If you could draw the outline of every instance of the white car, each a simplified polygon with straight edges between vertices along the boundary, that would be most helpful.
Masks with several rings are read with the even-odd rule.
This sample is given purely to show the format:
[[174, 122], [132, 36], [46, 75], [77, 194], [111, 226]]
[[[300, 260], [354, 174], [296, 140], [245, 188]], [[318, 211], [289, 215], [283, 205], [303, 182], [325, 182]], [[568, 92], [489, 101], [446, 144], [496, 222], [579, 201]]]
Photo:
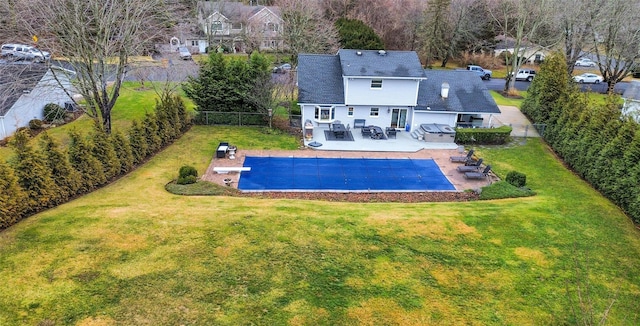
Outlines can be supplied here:
[[36, 62], [44, 62], [49, 60], [51, 56], [49, 52], [39, 50], [31, 46], [22, 44], [3, 44], [1, 48], [1, 53], [2, 57], [6, 57], [15, 60], [32, 60]]
[[186, 60], [190, 60], [192, 59], [192, 55], [187, 47], [182, 46], [178, 48], [179, 56], [181, 59]]
[[573, 81], [579, 83], [592, 83], [597, 84], [603, 81], [603, 77], [595, 74], [589, 73], [584, 73], [584, 74], [573, 76]]
[[515, 75], [515, 79], [516, 81], [520, 80], [524, 80], [530, 82], [532, 81], [536, 74], [536, 71], [532, 69], [519, 69], [517, 74]]
[[597, 64], [593, 61], [587, 58], [581, 58], [577, 60], [574, 65], [576, 66], [583, 67], [595, 67], [596, 65]]

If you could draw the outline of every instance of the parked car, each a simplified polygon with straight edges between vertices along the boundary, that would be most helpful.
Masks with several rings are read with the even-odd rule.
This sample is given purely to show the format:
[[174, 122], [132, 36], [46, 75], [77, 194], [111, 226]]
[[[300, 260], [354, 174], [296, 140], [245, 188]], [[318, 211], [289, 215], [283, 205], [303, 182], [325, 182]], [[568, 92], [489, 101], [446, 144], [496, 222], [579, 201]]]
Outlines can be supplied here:
[[286, 63], [274, 68], [273, 69], [273, 73], [285, 73], [291, 70], [292, 68], [291, 64], [287, 63]]
[[578, 75], [573, 77], [573, 81], [577, 82], [578, 83], [592, 83], [597, 84], [603, 81], [603, 77], [595, 74], [589, 73], [583, 73], [585, 74]]
[[190, 60], [192, 59], [192, 55], [188, 48], [186, 47], [180, 47], [178, 48], [179, 56], [180, 58], [184, 60]]
[[16, 60], [32, 60], [38, 62], [44, 62], [50, 59], [50, 53], [45, 51], [38, 50], [38, 49], [28, 45], [20, 44], [4, 44], [1, 48], [1, 56]]
[[640, 78], [640, 64], [636, 64], [631, 70], [631, 74], [633, 78]]
[[474, 72], [484, 80], [488, 80], [491, 79], [492, 75], [492, 71], [481, 67], [476, 65], [468, 65], [466, 69]]
[[515, 74], [515, 79], [516, 81], [521, 80], [527, 80], [525, 81], [531, 82], [535, 76], [536, 75], [536, 71], [532, 69], [519, 69], [516, 75]]
[[596, 65], [597, 64], [593, 61], [587, 58], [581, 58], [577, 60], [574, 65], [576, 66], [583, 67], [595, 67]]

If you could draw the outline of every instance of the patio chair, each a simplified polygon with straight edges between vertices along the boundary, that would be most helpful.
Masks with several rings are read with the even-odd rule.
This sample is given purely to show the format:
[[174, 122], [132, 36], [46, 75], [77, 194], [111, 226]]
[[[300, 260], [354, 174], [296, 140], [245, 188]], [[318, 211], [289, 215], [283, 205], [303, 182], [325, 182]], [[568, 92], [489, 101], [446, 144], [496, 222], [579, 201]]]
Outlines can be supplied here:
[[482, 163], [482, 158], [476, 160], [474, 157], [470, 157], [464, 164], [466, 166], [475, 166], [477, 167], [481, 165]]
[[456, 163], [465, 163], [469, 160], [472, 159], [473, 153], [474, 155], [474, 151], [473, 149], [469, 150], [469, 151], [466, 156], [450, 156], [450, 161]]
[[354, 119], [354, 123], [353, 128], [364, 128], [366, 125], [366, 120], [364, 119]]
[[371, 129], [368, 127], [361, 127], [361, 133], [363, 138], [370, 138], [371, 136]]
[[396, 133], [397, 133], [395, 128], [387, 127], [386, 129], [386, 133], [388, 138], [396, 138]]
[[486, 178], [489, 174], [491, 170], [491, 166], [489, 165], [487, 165], [483, 171], [479, 172], [465, 172], [464, 177], [468, 179], [482, 179]]
[[456, 171], [464, 173], [465, 172], [476, 172], [480, 169], [483, 159], [481, 158], [477, 161], [477, 164], [473, 163], [472, 165], [458, 166]]

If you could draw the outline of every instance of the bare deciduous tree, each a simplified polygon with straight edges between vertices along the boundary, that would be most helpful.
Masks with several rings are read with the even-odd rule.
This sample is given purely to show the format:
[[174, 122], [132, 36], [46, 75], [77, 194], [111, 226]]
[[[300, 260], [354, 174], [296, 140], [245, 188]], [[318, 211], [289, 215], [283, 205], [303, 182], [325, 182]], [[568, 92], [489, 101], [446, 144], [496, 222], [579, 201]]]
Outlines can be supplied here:
[[321, 8], [318, 0], [279, 0], [276, 5], [280, 7], [283, 22], [283, 28], [282, 35], [289, 52], [292, 56], [293, 61], [297, 60], [297, 55], [304, 52], [313, 53], [336, 53], [338, 46], [338, 40], [337, 31], [333, 23], [323, 18]]
[[94, 119], [102, 124], [107, 132], [111, 132], [111, 112], [119, 95], [122, 82], [127, 71], [131, 56], [141, 54], [148, 45], [147, 41], [151, 39], [162, 30], [155, 24], [164, 4], [163, 0], [61, 0], [39, 1], [24, 0], [24, 5], [17, 14], [22, 26], [27, 29], [34, 35], [38, 35], [41, 42], [57, 56], [63, 57], [75, 72], [74, 85], [86, 102], [86, 113]]
[[589, 15], [589, 22], [592, 28], [591, 39], [599, 68], [601, 73], [608, 85], [608, 92], [613, 94], [615, 84], [628, 75], [635, 62], [640, 60], [640, 18], [640, 0], [621, 1], [617, 0], [602, 0], [597, 2]]
[[500, 31], [505, 37], [513, 39], [514, 45], [514, 51], [507, 63], [506, 70], [507, 76], [505, 84], [504, 91], [507, 92], [514, 87], [515, 78], [512, 78], [512, 73], [517, 72], [522, 62], [520, 58], [526, 51], [527, 48], [536, 47], [540, 44], [549, 43], [544, 40], [551, 36], [544, 32], [548, 30], [544, 27], [550, 23], [550, 1], [546, 0], [529, 0], [525, 1], [515, 0], [497, 0], [490, 2], [489, 12], [497, 24]]

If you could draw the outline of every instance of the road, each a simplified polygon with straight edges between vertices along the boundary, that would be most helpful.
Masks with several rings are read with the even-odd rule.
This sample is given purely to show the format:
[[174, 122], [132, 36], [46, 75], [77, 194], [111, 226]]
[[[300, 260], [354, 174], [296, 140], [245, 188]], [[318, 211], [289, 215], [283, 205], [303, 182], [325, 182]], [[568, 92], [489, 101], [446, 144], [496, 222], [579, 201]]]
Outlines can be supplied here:
[[[601, 83], [599, 84], [581, 84], [579, 85], [582, 91], [588, 91], [600, 93], [604, 94], [607, 90], [607, 83]], [[490, 90], [500, 91], [504, 90], [505, 83], [505, 79], [492, 79], [484, 81], [486, 87]], [[622, 94], [629, 86], [630, 82], [619, 82], [614, 86], [614, 91], [619, 94]], [[526, 91], [530, 85], [530, 82], [522, 81], [515, 81], [515, 89], [522, 91]]]

